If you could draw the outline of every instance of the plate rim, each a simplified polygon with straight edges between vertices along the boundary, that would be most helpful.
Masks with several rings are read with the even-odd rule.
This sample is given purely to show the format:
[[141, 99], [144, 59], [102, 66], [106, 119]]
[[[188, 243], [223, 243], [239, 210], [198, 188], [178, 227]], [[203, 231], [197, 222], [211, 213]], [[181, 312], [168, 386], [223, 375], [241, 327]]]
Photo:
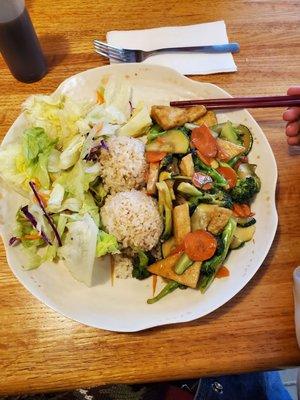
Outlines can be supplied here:
[[[262, 265], [272, 246], [278, 226], [278, 215], [276, 207], [276, 189], [278, 177], [278, 170], [275, 157], [271, 147], [263, 131], [257, 122], [247, 109], [242, 109], [257, 127], [267, 146], [269, 155], [271, 156], [274, 168], [274, 178], [270, 193], [271, 198], [271, 211], [273, 223], [273, 228], [271, 232], [269, 230], [270, 246], [263, 253], [260, 257], [261, 261], [257, 267], [251, 269], [251, 274], [241, 285], [226, 297], [221, 299], [217, 306], [213, 306], [204, 315], [198, 316], [198, 307], [184, 317], [180, 315], [165, 322], [161, 321], [156, 322], [151, 320], [148, 324], [143, 321], [140, 325], [138, 321], [133, 328], [121, 326], [117, 329], [106, 327], [101, 327], [97, 324], [84, 322], [74, 316], [66, 315], [63, 310], [53, 304], [51, 299], [46, 299], [35, 292], [27, 282], [24, 283], [18, 273], [14, 271], [9, 262], [10, 254], [8, 251], [8, 244], [5, 242], [2, 229], [0, 229], [0, 233], [5, 250], [7, 263], [13, 274], [26, 290], [43, 304], [67, 318], [87, 326], [114, 332], [122, 332], [124, 333], [137, 332], [156, 327], [188, 322], [205, 317], [220, 308], [236, 296], [252, 279]], [[227, 91], [215, 84], [207, 82], [198, 81], [191, 79], [168, 67], [157, 65], [150, 65], [135, 63], [127, 64], [116, 64], [101, 66], [95, 68], [87, 69], [71, 76], [62, 81], [58, 86], [50, 95], [60, 93], [63, 88], [70, 80], [78, 78], [93, 71], [109, 71], [127, 69], [163, 70], [172, 74], [182, 81], [184, 81], [195, 88], [201, 86], [212, 87], [223, 93], [225, 97], [232, 97]], [[9, 134], [17, 122], [23, 117], [24, 111], [17, 117], [7, 131], [3, 139], [0, 148], [9, 141]]]

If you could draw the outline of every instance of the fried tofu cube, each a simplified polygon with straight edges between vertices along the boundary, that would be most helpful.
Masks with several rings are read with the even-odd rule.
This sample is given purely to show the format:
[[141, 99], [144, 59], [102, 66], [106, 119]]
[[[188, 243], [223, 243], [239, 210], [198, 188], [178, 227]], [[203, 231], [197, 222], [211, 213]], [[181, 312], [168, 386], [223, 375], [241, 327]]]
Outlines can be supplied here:
[[198, 281], [200, 273], [201, 267], [201, 262], [194, 262], [191, 267], [188, 268], [183, 274], [179, 275], [175, 273], [174, 268], [176, 263], [180, 257], [182, 253], [178, 253], [170, 256], [155, 263], [148, 267], [148, 271], [154, 274], [165, 278], [170, 279], [184, 285], [192, 288], [196, 288]]
[[174, 207], [173, 212], [173, 219], [174, 235], [176, 242], [177, 246], [183, 242], [184, 238], [191, 230], [191, 226], [189, 212], [189, 207], [187, 202], [185, 203]]
[[213, 111], [207, 111], [207, 113], [205, 115], [198, 119], [194, 121], [194, 123], [200, 126], [200, 125], [204, 124], [208, 127], [211, 127], [217, 124], [218, 123], [216, 115]]
[[217, 207], [212, 213], [212, 217], [207, 228], [209, 232], [210, 232], [215, 235], [219, 234], [224, 228], [228, 222], [230, 217], [232, 216], [232, 211], [229, 209], [221, 207]]
[[188, 122], [193, 122], [201, 117], [206, 114], [206, 110], [205, 106], [199, 105], [200, 106], [195, 106], [187, 108], [182, 108], [167, 106], [152, 106], [151, 112], [151, 116], [163, 129], [168, 130], [177, 127], [181, 126]]

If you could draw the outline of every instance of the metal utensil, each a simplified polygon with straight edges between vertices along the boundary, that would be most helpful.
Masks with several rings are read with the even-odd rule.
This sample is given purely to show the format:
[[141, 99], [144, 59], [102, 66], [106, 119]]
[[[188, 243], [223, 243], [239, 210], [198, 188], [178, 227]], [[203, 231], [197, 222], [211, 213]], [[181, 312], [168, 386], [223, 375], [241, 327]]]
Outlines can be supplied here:
[[98, 40], [94, 40], [94, 45], [95, 51], [105, 57], [120, 61], [127, 63], [134, 62], [140, 62], [153, 55], [164, 53], [184, 52], [185, 53], [189, 52], [194, 53], [226, 53], [228, 52], [235, 53], [239, 51], [240, 47], [238, 43], [219, 44], [215, 45], [199, 46], [185, 47], [163, 48], [158, 49], [150, 51], [146, 51], [133, 49], [128, 49], [120, 48], [113, 46], [107, 44]]

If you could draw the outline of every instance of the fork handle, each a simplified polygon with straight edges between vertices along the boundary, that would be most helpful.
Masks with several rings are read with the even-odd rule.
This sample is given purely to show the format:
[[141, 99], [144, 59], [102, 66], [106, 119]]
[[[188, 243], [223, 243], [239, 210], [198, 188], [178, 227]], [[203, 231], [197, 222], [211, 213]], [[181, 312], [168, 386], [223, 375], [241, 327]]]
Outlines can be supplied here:
[[240, 49], [240, 47], [238, 43], [229, 43], [227, 44], [221, 44], [211, 45], [199, 46], [183, 47], [165, 48], [157, 49], [152, 51], [146, 52], [154, 55], [155, 54], [169, 52], [193, 52], [198, 53], [196, 52], [205, 53], [225, 53], [229, 52], [234, 53], [238, 52]]

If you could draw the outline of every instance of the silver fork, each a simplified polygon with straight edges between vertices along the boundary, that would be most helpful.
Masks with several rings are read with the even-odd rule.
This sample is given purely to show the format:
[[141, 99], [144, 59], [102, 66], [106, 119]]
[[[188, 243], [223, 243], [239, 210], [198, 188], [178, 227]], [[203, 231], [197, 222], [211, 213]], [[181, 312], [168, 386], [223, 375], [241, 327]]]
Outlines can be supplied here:
[[94, 45], [95, 51], [105, 57], [120, 61], [127, 63], [134, 62], [140, 62], [144, 60], [150, 56], [163, 53], [174, 52], [182, 52], [205, 53], [224, 53], [228, 52], [235, 53], [239, 51], [240, 47], [238, 43], [219, 44], [215, 45], [199, 46], [185, 47], [163, 48], [157, 49], [150, 51], [137, 50], [120, 48], [112, 46], [98, 40], [94, 40]]

